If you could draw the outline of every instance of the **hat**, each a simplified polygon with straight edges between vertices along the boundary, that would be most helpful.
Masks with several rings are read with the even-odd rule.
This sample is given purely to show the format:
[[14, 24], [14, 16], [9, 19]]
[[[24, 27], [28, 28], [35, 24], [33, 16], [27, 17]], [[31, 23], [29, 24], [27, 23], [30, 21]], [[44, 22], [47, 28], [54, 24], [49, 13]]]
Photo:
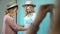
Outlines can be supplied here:
[[26, 2], [23, 6], [23, 7], [27, 6], [31, 6], [35, 7], [37, 5], [32, 4], [32, 2], [30, 1], [26, 1]]
[[15, 2], [11, 2], [7, 4], [7, 9], [17, 6], [19, 5], [14, 1]]

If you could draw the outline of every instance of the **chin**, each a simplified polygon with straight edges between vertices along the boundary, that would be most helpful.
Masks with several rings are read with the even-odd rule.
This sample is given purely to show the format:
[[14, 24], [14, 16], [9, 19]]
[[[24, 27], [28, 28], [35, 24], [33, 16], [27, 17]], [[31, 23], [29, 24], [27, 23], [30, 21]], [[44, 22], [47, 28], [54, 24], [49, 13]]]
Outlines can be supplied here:
[[13, 14], [12, 16], [14, 16]]

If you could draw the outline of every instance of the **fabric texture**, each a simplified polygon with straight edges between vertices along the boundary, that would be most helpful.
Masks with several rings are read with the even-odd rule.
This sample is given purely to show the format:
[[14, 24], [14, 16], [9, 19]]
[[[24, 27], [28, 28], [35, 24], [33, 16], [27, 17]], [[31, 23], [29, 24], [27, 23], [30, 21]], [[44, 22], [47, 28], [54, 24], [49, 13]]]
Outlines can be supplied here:
[[4, 15], [4, 21], [3, 25], [2, 34], [16, 34], [18, 30], [19, 32], [20, 28], [16, 23], [12, 17], [6, 15], [5, 17]]
[[[24, 19], [24, 26], [25, 28], [29, 28], [30, 24], [34, 21], [36, 14], [34, 12], [31, 17], [30, 15], [28, 18], [28, 14]], [[24, 31], [21, 33], [26, 34], [27, 31]]]

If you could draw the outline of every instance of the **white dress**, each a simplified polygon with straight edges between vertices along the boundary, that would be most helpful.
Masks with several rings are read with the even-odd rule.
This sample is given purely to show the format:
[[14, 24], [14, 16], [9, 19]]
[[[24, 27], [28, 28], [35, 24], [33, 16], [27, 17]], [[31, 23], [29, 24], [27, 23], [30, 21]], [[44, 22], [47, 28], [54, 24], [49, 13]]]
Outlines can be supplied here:
[[[28, 16], [28, 14], [24, 19], [24, 27], [27, 28], [28, 28], [33, 21], [34, 21], [36, 14], [34, 13], [32, 13], [32, 16]], [[23, 34], [26, 34], [27, 31], [23, 31]]]

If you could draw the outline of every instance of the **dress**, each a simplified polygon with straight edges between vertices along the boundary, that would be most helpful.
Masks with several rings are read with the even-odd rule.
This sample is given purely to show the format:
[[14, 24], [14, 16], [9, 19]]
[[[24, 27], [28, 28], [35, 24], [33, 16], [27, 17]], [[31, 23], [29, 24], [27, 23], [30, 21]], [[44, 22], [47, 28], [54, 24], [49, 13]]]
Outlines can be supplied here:
[[2, 34], [17, 34], [17, 30], [18, 32], [20, 30], [20, 28], [16, 23], [13, 18], [7, 15], [5, 15], [4, 18], [3, 26], [2, 30]]
[[[33, 21], [34, 21], [35, 17], [36, 14], [34, 12], [31, 17], [30, 15], [28, 18], [28, 14], [24, 19], [24, 27], [27, 28], [28, 28]], [[26, 34], [27, 31], [23, 31], [23, 34]]]

